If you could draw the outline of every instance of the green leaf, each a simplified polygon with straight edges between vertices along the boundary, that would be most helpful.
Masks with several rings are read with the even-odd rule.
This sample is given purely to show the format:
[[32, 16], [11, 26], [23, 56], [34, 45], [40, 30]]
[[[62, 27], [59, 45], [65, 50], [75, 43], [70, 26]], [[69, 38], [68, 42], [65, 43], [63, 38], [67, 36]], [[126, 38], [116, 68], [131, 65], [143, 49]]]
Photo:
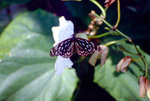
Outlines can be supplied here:
[[[25, 12], [24, 17], [19, 17], [23, 15], [20, 15], [12, 22], [10, 24], [3, 32], [0, 38], [0, 58], [2, 58], [6, 55], [8, 54], [12, 47], [16, 46], [18, 44], [28, 38], [31, 38], [38, 35], [43, 34], [47, 36], [51, 33], [51, 27], [54, 26], [58, 25], [58, 21], [55, 17], [50, 14], [48, 14], [45, 12], [36, 11], [35, 13], [26, 13]], [[52, 39], [53, 41], [52, 37], [49, 37], [51, 41]], [[51, 42], [53, 42], [52, 40]], [[47, 48], [49, 48], [48, 46]]]
[[[133, 62], [129, 65], [128, 70], [126, 73], [118, 73], [115, 71], [115, 67], [119, 61], [121, 59], [125, 56], [128, 55], [135, 59], [139, 59], [139, 57], [137, 56], [132, 55], [121, 51], [118, 47], [114, 45], [110, 49], [109, 56], [106, 62], [102, 67], [98, 66], [95, 68], [94, 81], [96, 83], [101, 87], [105, 89], [107, 91], [118, 101], [139, 101], [143, 100], [144, 101], [148, 101], [148, 99], [143, 99], [139, 97], [139, 89], [138, 80], [139, 76], [143, 75], [143, 72], [140, 71], [143, 71], [145, 67], [144, 66], [142, 62], [143, 61], [137, 62], [138, 63]], [[133, 46], [129, 44], [123, 42], [119, 44], [129, 51], [136, 53], [136, 52]], [[145, 53], [141, 50], [140, 50], [142, 54], [146, 57], [148, 63], [150, 66], [150, 56]], [[138, 48], [140, 49], [139, 46]]]
[[74, 69], [65, 69], [63, 73], [60, 75], [55, 75], [54, 65], [55, 63], [56, 58], [52, 57], [49, 56], [49, 52], [52, 47], [53, 43], [51, 28], [53, 26], [59, 25], [58, 24], [58, 19], [54, 16], [41, 10], [39, 10], [32, 12], [28, 12], [21, 14], [15, 18], [15, 19], [5, 30], [1, 37], [1, 44], [0, 46], [3, 51], [1, 51], [2, 53], [6, 51], [10, 53], [1, 60], [0, 65], [0, 101], [56, 101], [70, 101], [75, 90], [78, 79], [77, 77]]

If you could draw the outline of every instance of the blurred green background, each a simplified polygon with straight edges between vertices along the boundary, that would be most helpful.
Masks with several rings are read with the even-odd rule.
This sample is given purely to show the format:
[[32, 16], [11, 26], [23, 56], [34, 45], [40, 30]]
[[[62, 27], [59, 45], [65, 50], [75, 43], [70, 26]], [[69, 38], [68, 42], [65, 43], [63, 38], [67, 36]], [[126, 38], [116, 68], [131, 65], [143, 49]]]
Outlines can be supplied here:
[[[139, 76], [143, 75], [144, 67], [142, 62], [132, 62], [127, 73], [119, 73], [115, 72], [115, 67], [119, 60], [128, 54], [120, 50], [117, 45], [123, 46], [124, 48], [133, 52], [136, 52], [133, 46], [127, 43], [123, 42], [116, 45], [112, 45], [109, 49], [109, 53], [108, 58], [105, 65], [101, 67], [99, 65], [99, 60], [96, 67], [92, 67], [88, 62], [89, 57], [87, 57], [81, 61], [79, 56], [75, 53], [71, 58], [74, 63], [73, 69], [65, 69], [63, 73], [59, 76], [55, 75], [54, 65], [56, 58], [49, 56], [49, 52], [53, 45], [53, 40], [51, 28], [59, 24], [58, 19], [61, 16], [65, 16], [66, 19], [73, 21], [75, 28], [75, 33], [80, 32], [86, 30], [90, 21], [88, 14], [91, 10], [95, 10], [99, 14], [101, 13], [97, 7], [93, 4], [87, 0], [83, 0], [82, 2], [73, 2], [75, 1], [64, 2], [60, 0], [0, 0], [0, 101], [101, 101], [148, 101], [147, 96], [145, 99], [141, 99], [138, 94], [139, 90], [138, 80]], [[150, 0], [121, 0], [121, 21], [118, 28], [127, 35], [131, 37], [135, 43], [135, 44], [141, 46], [137, 48], [139, 48], [146, 58], [149, 65], [150, 65], [150, 58], [148, 54], [150, 54], [150, 34]], [[117, 13], [116, 2], [107, 10], [107, 16], [106, 20], [113, 25], [117, 19]], [[118, 39], [121, 37], [108, 36], [103, 38], [99, 39], [103, 45], [104, 44], [112, 40]], [[104, 30], [105, 24], [103, 24], [100, 28], [97, 34], [101, 34], [107, 30]], [[104, 5], [104, 0], [97, 0], [100, 4]], [[131, 56], [135, 58], [139, 57]]]

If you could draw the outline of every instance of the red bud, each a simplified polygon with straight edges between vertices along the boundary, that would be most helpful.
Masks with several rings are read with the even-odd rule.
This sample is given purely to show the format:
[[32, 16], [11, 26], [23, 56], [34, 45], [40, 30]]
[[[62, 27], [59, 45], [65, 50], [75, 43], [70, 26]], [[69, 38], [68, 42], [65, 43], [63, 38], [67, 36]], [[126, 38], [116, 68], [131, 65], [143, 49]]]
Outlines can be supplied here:
[[107, 0], [103, 3], [106, 3], [105, 7], [109, 7], [111, 4], [115, 2], [115, 0]]

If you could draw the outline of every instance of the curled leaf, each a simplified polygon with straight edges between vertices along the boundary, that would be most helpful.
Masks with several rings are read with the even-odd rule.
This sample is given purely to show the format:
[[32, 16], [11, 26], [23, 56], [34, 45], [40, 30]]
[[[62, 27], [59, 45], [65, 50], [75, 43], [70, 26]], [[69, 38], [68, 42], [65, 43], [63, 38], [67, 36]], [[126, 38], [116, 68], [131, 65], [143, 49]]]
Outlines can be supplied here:
[[105, 5], [105, 7], [109, 7], [111, 4], [115, 2], [115, 0], [107, 0], [103, 3], [107, 3]]
[[148, 79], [146, 79], [146, 92], [149, 99], [150, 99], [150, 80]]
[[143, 76], [141, 76], [139, 80], [139, 95], [141, 98], [145, 98], [146, 89], [145, 86], [146, 82], [146, 78]]
[[100, 66], [101, 66], [105, 64], [106, 58], [109, 50], [107, 46], [103, 45], [100, 45], [101, 49], [101, 51], [95, 51], [91, 57], [90, 56], [89, 63], [93, 66], [95, 66], [96, 62], [98, 58], [98, 56], [101, 56], [101, 60], [100, 63], [101, 61]]
[[92, 64], [90, 65], [95, 66], [96, 62], [98, 58], [99, 55], [100, 57], [101, 51], [95, 51], [92, 55], [89, 60], [89, 64]]
[[101, 56], [101, 61], [100, 66], [104, 65], [106, 61], [107, 55], [109, 50], [107, 46], [103, 45], [100, 45], [101, 49], [102, 49]]
[[122, 71], [120, 72], [126, 72], [127, 70], [127, 66], [131, 63], [131, 59], [132, 60], [130, 56], [126, 56], [122, 59], [121, 59], [119, 63], [118, 63], [116, 67], [116, 71], [118, 72]]

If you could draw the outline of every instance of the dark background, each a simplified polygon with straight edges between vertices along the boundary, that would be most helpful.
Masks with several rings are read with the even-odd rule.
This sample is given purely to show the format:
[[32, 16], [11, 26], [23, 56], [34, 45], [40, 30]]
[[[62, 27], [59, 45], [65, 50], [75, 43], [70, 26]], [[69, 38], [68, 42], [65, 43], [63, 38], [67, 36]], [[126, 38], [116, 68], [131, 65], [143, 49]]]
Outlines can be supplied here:
[[[58, 16], [65, 16], [66, 19], [71, 20], [74, 22], [75, 30], [75, 32], [80, 32], [86, 30], [89, 23], [90, 23], [90, 18], [89, 20], [88, 14], [92, 9], [96, 11], [96, 12], [100, 14], [100, 12], [98, 8], [87, 0], [83, 0], [82, 2], [75, 2], [71, 1], [67, 2], [64, 2], [60, 0], [26, 0], [22, 1], [14, 0], [1, 0], [0, 3], [0, 34], [4, 29], [11, 21], [15, 16], [21, 12], [28, 10], [29, 11], [33, 11], [40, 8], [48, 12], [50, 12]], [[135, 43], [135, 44], [140, 45], [141, 49], [142, 49], [149, 54], [150, 54], [150, 34], [149, 36], [150, 30], [150, 0], [121, 0], [121, 20], [118, 29], [119, 29], [127, 35], [131, 37]], [[104, 89], [99, 87], [97, 84], [93, 83], [93, 79], [94, 69], [93, 67], [89, 65], [88, 68], [84, 67], [84, 63], [87, 63], [88, 59], [83, 61], [83, 63], [79, 64], [75, 64], [77, 68], [76, 67], [77, 74], [80, 79], [80, 81], [72, 99], [72, 100], [79, 101], [99, 101], [96, 99], [104, 99], [101, 101], [114, 101], [114, 100]], [[116, 5], [117, 7], [116, 2], [115, 3], [111, 5], [111, 6], [107, 12], [107, 21], [114, 25], [117, 19]], [[105, 31], [101, 26], [99, 32], [101, 33]], [[104, 0], [97, 0], [103, 5], [104, 5]], [[79, 57], [75, 57], [74, 60], [75, 60]]]

